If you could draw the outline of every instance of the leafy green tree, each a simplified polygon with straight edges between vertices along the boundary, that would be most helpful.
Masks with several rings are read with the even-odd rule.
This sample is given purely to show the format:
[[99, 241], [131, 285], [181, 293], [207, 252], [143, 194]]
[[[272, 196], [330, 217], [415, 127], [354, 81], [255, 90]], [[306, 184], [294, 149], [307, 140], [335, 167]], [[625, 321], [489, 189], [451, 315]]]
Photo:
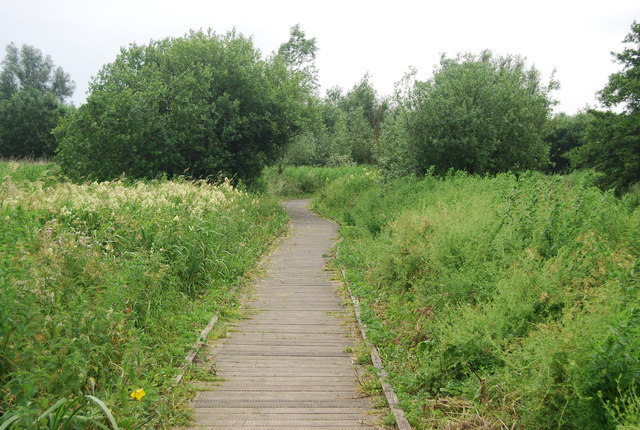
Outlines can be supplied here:
[[249, 181], [257, 177], [265, 164], [276, 160], [291, 137], [297, 133], [303, 121], [308, 94], [300, 82], [301, 78], [279, 55], [264, 60], [250, 39], [234, 32], [224, 35], [198, 31], [182, 37], [155, 41], [145, 46], [132, 45], [122, 50], [114, 62], [103, 67], [91, 85], [88, 101], [54, 131], [61, 142], [57, 159], [64, 171], [73, 178], [111, 179], [122, 174], [134, 178], [187, 174], [196, 177], [227, 176]]
[[316, 92], [318, 88], [318, 72], [315, 61], [318, 48], [317, 47], [315, 38], [308, 39], [298, 23], [290, 29], [290, 36], [289, 40], [280, 46], [277, 54], [285, 63], [292, 72], [299, 76], [301, 83], [311, 91]]
[[55, 154], [56, 144], [55, 139], [51, 132], [56, 126], [59, 119], [69, 113], [71, 108], [59, 102], [57, 98], [51, 93], [44, 93], [35, 89], [25, 89], [17, 92], [7, 100], [0, 101], [0, 156], [7, 157], [32, 157], [37, 158], [50, 157]]
[[623, 66], [623, 70], [611, 75], [608, 83], [599, 93], [600, 101], [607, 107], [622, 106], [622, 113], [595, 111], [589, 111], [595, 117], [585, 132], [585, 144], [571, 151], [569, 155], [574, 167], [590, 167], [605, 174], [600, 180], [600, 186], [606, 189], [614, 189], [618, 192], [623, 192], [635, 183], [640, 182], [640, 23], [634, 21], [631, 27], [631, 32], [625, 37], [624, 42], [633, 45], [626, 48], [620, 53], [612, 53], [615, 59]]
[[49, 93], [54, 95], [62, 102], [73, 94], [74, 84], [67, 73], [60, 67], [55, 67], [50, 56], [45, 57], [41, 51], [28, 45], [23, 45], [19, 50], [15, 44], [11, 43], [6, 48], [6, 55], [3, 62], [3, 68], [0, 74], [0, 99], [8, 99], [14, 94], [22, 90], [34, 89], [42, 93]]
[[314, 104], [314, 110], [315, 120], [305, 125], [305, 131], [294, 138], [288, 147], [283, 162], [287, 165], [308, 165], [321, 166], [351, 164], [353, 160], [351, 154], [353, 143], [352, 137], [347, 125], [347, 116], [337, 105], [326, 99], [318, 99]]
[[307, 129], [306, 133], [297, 138], [288, 151], [285, 162], [299, 165], [304, 164], [318, 165], [371, 164], [376, 163], [376, 154], [377, 144], [380, 133], [380, 127], [387, 106], [385, 102], [378, 99], [375, 89], [369, 80], [369, 76], [365, 75], [352, 89], [345, 93], [338, 87], [328, 90], [323, 99], [316, 99], [314, 103], [314, 121]]
[[516, 56], [496, 57], [488, 50], [477, 56], [469, 54], [451, 59], [443, 56], [432, 78], [426, 82], [414, 81], [409, 89], [399, 94], [394, 102], [395, 111], [391, 116], [382, 146], [382, 160], [399, 172], [424, 174], [432, 165], [437, 173], [453, 169], [483, 174], [511, 170], [515, 171], [543, 167], [548, 163], [548, 147], [544, 140], [552, 103], [549, 92], [557, 86], [553, 80], [547, 85], [542, 84], [539, 72], [534, 68], [526, 68], [524, 60]]
[[608, 107], [623, 105], [626, 113], [631, 113], [640, 111], [640, 22], [634, 21], [631, 26], [631, 31], [622, 42], [633, 45], [625, 48], [621, 53], [612, 53], [616, 61], [623, 65], [623, 70], [613, 74], [609, 77], [609, 82], [600, 92], [600, 99], [603, 104]]
[[12, 43], [6, 47], [6, 53], [0, 73], [0, 157], [46, 157], [55, 155], [56, 142], [51, 132], [60, 118], [71, 109], [62, 102], [73, 94], [74, 83], [61, 67], [55, 67], [50, 57], [43, 55], [41, 51], [25, 44], [19, 49]]
[[349, 91], [345, 95], [339, 87], [328, 90], [324, 99], [318, 96], [317, 70], [315, 64], [317, 49], [315, 38], [309, 39], [297, 24], [291, 28], [289, 40], [281, 45], [276, 55], [298, 79], [310, 95], [305, 104], [306, 110], [304, 117], [306, 121], [302, 126], [303, 132], [294, 138], [281, 161], [285, 164], [302, 165], [336, 165], [358, 163], [375, 163], [375, 149], [386, 104], [378, 101], [377, 95], [367, 75]]
[[562, 113], [555, 115], [550, 122], [551, 133], [545, 137], [545, 141], [549, 144], [550, 150], [549, 155], [550, 159], [550, 163], [547, 170], [551, 173], [568, 173], [570, 170], [570, 160], [567, 153], [575, 148], [582, 146], [585, 142], [584, 134], [586, 129], [594, 117], [590, 112], [581, 112], [572, 116]]
[[354, 161], [359, 164], [374, 164], [376, 157], [376, 147], [380, 132], [380, 128], [386, 108], [386, 101], [380, 101], [374, 88], [370, 81], [370, 77], [367, 73], [345, 96], [340, 99], [338, 105], [345, 114], [347, 119], [347, 126], [349, 131], [351, 143], [351, 155]]

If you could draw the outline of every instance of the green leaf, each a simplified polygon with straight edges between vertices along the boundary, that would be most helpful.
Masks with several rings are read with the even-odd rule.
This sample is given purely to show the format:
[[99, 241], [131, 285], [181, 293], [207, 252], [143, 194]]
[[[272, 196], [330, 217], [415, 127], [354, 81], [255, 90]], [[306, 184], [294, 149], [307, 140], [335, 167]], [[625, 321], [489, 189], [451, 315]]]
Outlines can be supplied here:
[[0, 426], [0, 430], [5, 430], [9, 428], [10, 426], [21, 418], [19, 415], [14, 415], [10, 417], [1, 425]]
[[114, 417], [109, 409], [103, 401], [91, 395], [84, 396], [95, 403], [102, 410], [104, 414], [107, 418], [111, 426], [112, 430], [118, 430], [119, 428]]

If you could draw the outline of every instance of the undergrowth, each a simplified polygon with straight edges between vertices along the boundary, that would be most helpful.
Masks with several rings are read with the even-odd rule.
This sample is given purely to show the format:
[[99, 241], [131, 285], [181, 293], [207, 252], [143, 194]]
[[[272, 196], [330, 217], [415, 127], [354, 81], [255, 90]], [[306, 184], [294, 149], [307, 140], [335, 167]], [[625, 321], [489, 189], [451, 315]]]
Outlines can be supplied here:
[[276, 167], [269, 167], [264, 170], [261, 180], [263, 189], [269, 194], [278, 196], [286, 199], [308, 197], [321, 190], [333, 181], [339, 178], [352, 175], [359, 175], [372, 168], [356, 166], [328, 167], [288, 166], [280, 170]]
[[187, 388], [173, 388], [172, 382], [189, 348], [214, 311], [223, 314], [230, 299], [229, 288], [236, 285], [286, 223], [286, 215], [275, 200], [242, 192], [225, 183], [217, 185], [183, 180], [138, 183], [112, 182], [77, 185], [65, 182], [51, 165], [26, 166], [16, 162], [0, 164], [0, 374], [0, 421], [18, 413], [23, 418], [11, 428], [37, 428], [37, 417], [59, 401], [89, 395], [99, 398], [109, 407], [121, 428], [167, 428], [185, 421], [188, 414], [184, 408]]
[[377, 345], [409, 420], [418, 429], [440, 428], [613, 429], [640, 426], [637, 382], [640, 378], [640, 211], [632, 196], [621, 200], [592, 186], [594, 177], [589, 171], [558, 178], [532, 173], [516, 176], [508, 173], [486, 178], [453, 172], [445, 177], [404, 178], [386, 181], [372, 170], [350, 173], [329, 182], [319, 193], [314, 205], [319, 211], [340, 221], [342, 237], [338, 260], [360, 300], [371, 340]]

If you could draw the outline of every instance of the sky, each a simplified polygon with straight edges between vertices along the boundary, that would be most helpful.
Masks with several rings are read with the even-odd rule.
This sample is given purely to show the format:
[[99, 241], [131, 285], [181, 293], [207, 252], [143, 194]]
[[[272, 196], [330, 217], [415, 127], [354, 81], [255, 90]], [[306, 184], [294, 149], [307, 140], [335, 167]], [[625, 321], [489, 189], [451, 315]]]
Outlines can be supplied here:
[[453, 57], [458, 53], [478, 53], [487, 48], [499, 55], [522, 55], [541, 72], [544, 82], [548, 82], [553, 72], [561, 87], [551, 95], [558, 101], [555, 111], [572, 114], [587, 107], [598, 107], [596, 92], [606, 84], [610, 74], [620, 70], [622, 66], [613, 62], [612, 51], [619, 52], [634, 20], [640, 20], [640, 2], [636, 0], [528, 0], [427, 0], [423, 1], [279, 0], [25, 0], [0, 0], [0, 48], [12, 43], [35, 46], [65, 70], [77, 85], [72, 101], [77, 106], [84, 103], [90, 81], [103, 65], [114, 61], [121, 48], [133, 43], [145, 44], [152, 40], [182, 36], [191, 29], [214, 29], [218, 34], [234, 29], [253, 38], [255, 46], [266, 56], [277, 50], [280, 44], [288, 40], [290, 27], [298, 23], [309, 38], [316, 38], [318, 49], [316, 63], [322, 92], [336, 86], [349, 90], [368, 73], [380, 97], [392, 94], [395, 85], [411, 67], [416, 68], [421, 81], [430, 78], [442, 55]]

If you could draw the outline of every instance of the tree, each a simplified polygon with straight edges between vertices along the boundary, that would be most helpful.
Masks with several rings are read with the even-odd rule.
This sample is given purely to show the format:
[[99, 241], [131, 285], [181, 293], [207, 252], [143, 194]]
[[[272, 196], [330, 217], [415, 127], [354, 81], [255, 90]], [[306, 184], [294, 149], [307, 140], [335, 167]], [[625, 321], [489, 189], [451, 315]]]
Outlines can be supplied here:
[[573, 149], [584, 145], [585, 141], [584, 135], [586, 129], [595, 116], [588, 112], [581, 112], [572, 116], [562, 113], [555, 115], [550, 122], [551, 133], [544, 138], [550, 148], [549, 152], [550, 164], [547, 170], [551, 173], [559, 173], [564, 174], [569, 172], [570, 168], [570, 161], [568, 154]]
[[53, 94], [61, 103], [73, 94], [74, 84], [67, 73], [60, 67], [55, 67], [50, 56], [44, 56], [40, 50], [25, 44], [19, 50], [15, 44], [11, 43], [6, 48], [6, 54], [0, 74], [0, 100], [6, 100], [19, 91], [33, 89], [43, 93]]
[[437, 173], [453, 169], [483, 174], [511, 170], [515, 171], [543, 167], [548, 163], [548, 147], [543, 140], [552, 105], [549, 92], [558, 85], [552, 80], [546, 86], [541, 83], [540, 74], [535, 68], [526, 68], [524, 60], [516, 56], [496, 57], [488, 50], [477, 56], [469, 54], [451, 59], [443, 56], [432, 78], [427, 81], [413, 81], [408, 91], [399, 92], [393, 105], [394, 111], [385, 127], [381, 158], [399, 172], [423, 174], [432, 166]]
[[345, 114], [351, 142], [351, 156], [356, 163], [363, 164], [373, 164], [375, 161], [375, 148], [380, 132], [380, 128], [386, 107], [386, 102], [379, 100], [376, 92], [370, 81], [370, 76], [367, 73], [345, 96], [340, 99], [338, 105]]
[[612, 53], [616, 61], [623, 65], [623, 71], [610, 75], [608, 84], [599, 92], [599, 100], [607, 107], [622, 105], [623, 113], [595, 111], [589, 111], [595, 117], [585, 132], [585, 144], [571, 151], [569, 155], [574, 167], [590, 167], [605, 174], [598, 184], [605, 189], [614, 189], [619, 193], [623, 192], [633, 184], [640, 181], [640, 23], [634, 21], [631, 27], [631, 32], [625, 37], [624, 42], [634, 45], [625, 49], [620, 53]]
[[45, 93], [31, 88], [18, 91], [7, 100], [0, 101], [0, 156], [7, 157], [32, 157], [36, 158], [51, 157], [55, 154], [56, 144], [55, 139], [51, 132], [56, 127], [58, 120], [70, 112], [70, 107], [63, 104], [51, 93]]
[[367, 74], [345, 94], [338, 87], [329, 89], [323, 99], [316, 99], [314, 103], [315, 121], [309, 126], [304, 134], [297, 138], [290, 148], [284, 162], [295, 164], [331, 165], [356, 164], [373, 164], [376, 160], [376, 148], [380, 132], [380, 128], [387, 105], [385, 100], [380, 102]]
[[171, 176], [185, 174], [199, 178], [225, 176], [250, 181], [258, 176], [265, 164], [276, 160], [290, 138], [298, 132], [303, 118], [307, 94], [301, 85], [299, 75], [291, 71], [279, 56], [264, 60], [250, 39], [234, 32], [223, 35], [199, 31], [179, 38], [156, 41], [144, 46], [132, 45], [122, 50], [114, 62], [103, 67], [91, 85], [88, 101], [54, 131], [61, 142], [57, 159], [64, 171], [72, 177], [105, 180], [124, 174], [131, 178], [154, 177], [163, 174]]
[[608, 84], [599, 92], [601, 102], [607, 107], [617, 106], [623, 104], [626, 113], [632, 113], [640, 111], [640, 22], [633, 21], [631, 28], [631, 32], [624, 38], [623, 43], [632, 44], [636, 46], [627, 47], [620, 53], [611, 52], [617, 62], [623, 65], [623, 71], [610, 75]]
[[315, 38], [307, 39], [305, 33], [301, 29], [298, 23], [290, 29], [290, 40], [280, 45], [277, 56], [281, 58], [292, 72], [298, 75], [301, 83], [311, 91], [315, 93], [318, 88], [318, 72], [315, 64], [315, 60], [318, 48], [317, 47]]
[[24, 44], [19, 51], [14, 43], [6, 46], [6, 56], [3, 61], [0, 73], [0, 157], [49, 157], [55, 155], [56, 143], [51, 132], [60, 118], [70, 110], [63, 102], [66, 98], [72, 95], [74, 84], [60, 66], [55, 68], [50, 56], [44, 56], [40, 50]]

